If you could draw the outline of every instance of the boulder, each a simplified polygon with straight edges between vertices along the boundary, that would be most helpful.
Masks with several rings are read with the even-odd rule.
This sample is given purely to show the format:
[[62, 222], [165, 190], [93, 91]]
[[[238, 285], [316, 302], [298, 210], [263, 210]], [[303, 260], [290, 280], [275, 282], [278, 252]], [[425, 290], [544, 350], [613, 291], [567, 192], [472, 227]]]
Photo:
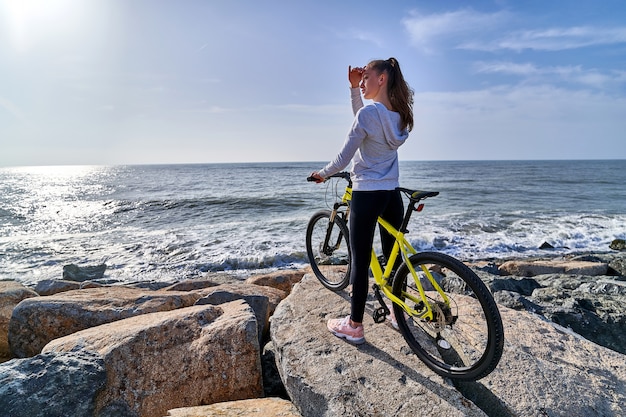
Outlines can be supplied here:
[[293, 270], [283, 270], [272, 273], [256, 275], [251, 277], [246, 280], [246, 283], [264, 286], [267, 286], [281, 290], [288, 294], [290, 293], [293, 286], [301, 280], [304, 274], [304, 270], [291, 271]]
[[107, 267], [103, 264], [92, 266], [78, 266], [74, 264], [63, 265], [63, 279], [68, 280], [81, 282], [89, 280], [99, 279], [103, 278], [105, 272]]
[[518, 293], [522, 295], [531, 295], [535, 289], [539, 288], [540, 284], [536, 280], [529, 278], [519, 278], [513, 277], [511, 278], [497, 278], [492, 280], [489, 284], [489, 288], [493, 293], [505, 290], [514, 292]]
[[609, 262], [609, 267], [616, 273], [614, 274], [621, 276], [623, 280], [625, 276], [626, 278], [626, 256], [620, 256], [622, 257], [617, 257], [613, 259]]
[[235, 283], [233, 284], [223, 284], [213, 287], [207, 288], [203, 290], [199, 291], [203, 297], [211, 297], [215, 294], [223, 294], [227, 293], [236, 294], [241, 298], [248, 296], [262, 296], [267, 297], [268, 301], [269, 315], [272, 315], [278, 305], [287, 295], [284, 291], [266, 286], [255, 285], [243, 283]]
[[399, 416], [414, 415], [428, 410], [428, 416], [565, 416], [572, 417], [620, 415], [626, 402], [626, 356], [595, 344], [561, 327], [532, 314], [501, 307], [506, 339], [504, 354], [497, 368], [489, 375], [477, 382], [455, 382], [439, 377], [422, 364], [410, 350], [401, 335], [388, 324], [375, 324], [369, 315], [375, 306], [369, 298], [365, 320], [366, 344], [355, 347], [329, 333], [326, 327], [327, 319], [349, 314], [349, 298], [346, 292], [333, 293], [323, 288], [313, 276], [307, 274], [279, 306], [272, 319], [271, 336], [275, 347], [277, 366], [289, 395], [303, 416], [360, 416], [364, 415]]
[[95, 288], [100, 287], [103, 285], [93, 282], [86, 281], [81, 283], [73, 281], [65, 280], [46, 279], [38, 282], [35, 287], [35, 292], [42, 296], [47, 296], [56, 294], [62, 292], [86, 288]]
[[626, 240], [622, 239], [615, 239], [610, 243], [609, 248], [618, 251], [626, 251]]
[[596, 343], [626, 355], [626, 340], [623, 336], [626, 332], [626, 282], [616, 280], [611, 277], [595, 277], [555, 274], [549, 274], [535, 277], [542, 287], [534, 291], [528, 299], [537, 306], [534, 311]]
[[227, 291], [214, 291], [209, 295], [198, 300], [194, 305], [219, 305], [237, 300], [243, 300], [254, 310], [257, 326], [257, 331], [259, 339], [259, 345], [263, 347], [263, 341], [269, 326], [269, 301], [267, 296], [259, 295], [243, 295]]
[[227, 402], [203, 406], [173, 409], [168, 411], [167, 417], [239, 417], [243, 416], [250, 417], [302, 417], [295, 406], [289, 401], [278, 398], [261, 398], [257, 399], [252, 399]]
[[166, 416], [167, 410], [187, 406], [195, 406], [233, 400], [259, 397], [263, 394], [259, 347], [254, 313], [242, 300], [217, 306], [207, 305], [189, 307], [171, 311], [146, 314], [91, 328], [54, 340], [44, 347], [44, 353], [77, 352], [95, 352], [102, 358], [107, 376], [105, 387], [98, 393], [95, 403], [95, 415], [106, 417], [144, 417]]
[[[503, 357], [494, 372], [477, 382], [455, 382], [455, 386], [465, 397], [481, 407], [489, 415], [518, 416], [609, 417], [623, 414], [626, 397], [626, 356], [600, 346], [587, 340], [567, 329], [527, 312], [515, 312], [506, 308], [500, 308], [507, 338]], [[503, 412], [495, 412], [499, 407]]]
[[602, 275], [606, 275], [608, 270], [608, 264], [595, 262], [557, 260], [514, 260], [505, 262], [499, 266], [500, 275], [513, 275], [523, 277], [533, 277], [537, 275], [548, 274], [572, 274], [592, 276]]
[[42, 296], [47, 296], [56, 294], [62, 292], [80, 289], [81, 287], [81, 283], [75, 281], [65, 280], [45, 279], [38, 282], [35, 287], [35, 291]]
[[8, 337], [10, 320], [15, 307], [24, 299], [38, 296], [38, 294], [32, 290], [27, 288], [16, 281], [9, 280], [5, 281], [0, 281], [0, 363], [11, 358], [11, 354]]
[[250, 305], [254, 311], [256, 316], [258, 328], [259, 342], [260, 346], [264, 345], [263, 341], [268, 337], [269, 322], [270, 316], [273, 314], [277, 306], [287, 295], [284, 291], [266, 286], [262, 286], [243, 283], [237, 283], [235, 284], [223, 284], [213, 287], [209, 287], [202, 291], [203, 297], [195, 303], [199, 305], [206, 304], [218, 305], [223, 303], [241, 299], [246, 301]]
[[86, 351], [41, 354], [32, 358], [22, 359], [15, 359], [0, 365], [0, 409], [3, 416], [18, 417], [37, 417], [70, 416], [80, 417], [95, 416], [95, 397], [105, 385], [106, 375], [103, 359], [95, 353]]
[[595, 343], [626, 355], [626, 340], [622, 335], [626, 333], [626, 282], [619, 277], [609, 276], [591, 276], [568, 274], [550, 274], [538, 275], [532, 278], [525, 278], [512, 276], [504, 278], [477, 271], [482, 280], [488, 285], [498, 303], [512, 309], [525, 310], [540, 315], [546, 319], [570, 329]]
[[330, 318], [344, 316], [349, 313], [349, 302], [346, 292], [334, 293], [326, 290], [313, 275], [305, 275], [301, 282], [294, 287], [291, 294], [280, 304], [272, 318], [271, 333], [278, 369], [290, 398], [304, 417], [359, 416], [383, 416], [388, 417], [413, 415], [427, 409], [430, 417], [447, 416], [486, 416], [478, 407], [466, 399], [448, 383], [424, 366], [415, 355], [409, 354], [408, 347], [398, 332], [387, 324], [374, 324], [371, 316], [365, 315], [366, 343], [360, 346], [354, 346], [330, 334], [326, 328], [326, 321]]
[[191, 292], [153, 291], [122, 287], [103, 287], [62, 292], [51, 296], [25, 299], [14, 309], [9, 325], [8, 337], [13, 355], [19, 358], [34, 356], [51, 340], [91, 327], [138, 315], [154, 312], [171, 310], [192, 305], [200, 298], [202, 294]]

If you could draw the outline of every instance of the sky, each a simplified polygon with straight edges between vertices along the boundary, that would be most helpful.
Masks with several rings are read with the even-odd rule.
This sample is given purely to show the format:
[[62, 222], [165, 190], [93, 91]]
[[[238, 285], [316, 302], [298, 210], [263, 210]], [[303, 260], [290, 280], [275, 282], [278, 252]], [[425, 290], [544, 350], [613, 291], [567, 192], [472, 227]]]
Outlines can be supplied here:
[[626, 159], [626, 4], [621, 0], [516, 1], [364, 0], [0, 0], [0, 166], [327, 161], [336, 156], [353, 122], [347, 76], [348, 65], [363, 66], [373, 59], [397, 58], [406, 79], [414, 91], [415, 127], [399, 153], [402, 160]]

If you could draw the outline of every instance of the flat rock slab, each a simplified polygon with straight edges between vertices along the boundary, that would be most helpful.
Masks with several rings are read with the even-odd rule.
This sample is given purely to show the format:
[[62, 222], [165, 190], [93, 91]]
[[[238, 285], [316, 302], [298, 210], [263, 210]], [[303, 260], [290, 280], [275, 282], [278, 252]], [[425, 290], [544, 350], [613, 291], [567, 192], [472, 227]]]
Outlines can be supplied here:
[[277, 366], [288, 393], [303, 416], [413, 416], [427, 410], [429, 416], [487, 416], [520, 417], [553, 416], [576, 417], [624, 415], [626, 400], [626, 356], [594, 344], [569, 331], [530, 314], [501, 307], [506, 337], [504, 356], [495, 371], [478, 382], [461, 383], [442, 378], [430, 371], [409, 349], [400, 333], [387, 324], [374, 324], [368, 313], [373, 309], [369, 302], [365, 319], [366, 344], [356, 347], [331, 335], [326, 328], [327, 319], [347, 315], [349, 311], [349, 298], [346, 292], [333, 293], [323, 288], [312, 275], [307, 275], [278, 307], [272, 319], [271, 334], [275, 346]]
[[203, 406], [173, 409], [168, 411], [167, 417], [239, 417], [243, 416], [250, 417], [301, 417], [300, 413], [292, 403], [286, 400], [278, 398], [261, 398], [259, 399], [254, 399], [226, 402]]
[[501, 275], [512, 275], [524, 277], [531, 277], [544, 274], [570, 274], [592, 276], [606, 275], [608, 270], [608, 264], [601, 262], [577, 261], [541, 260], [531, 261], [523, 260], [505, 261], [499, 268]]

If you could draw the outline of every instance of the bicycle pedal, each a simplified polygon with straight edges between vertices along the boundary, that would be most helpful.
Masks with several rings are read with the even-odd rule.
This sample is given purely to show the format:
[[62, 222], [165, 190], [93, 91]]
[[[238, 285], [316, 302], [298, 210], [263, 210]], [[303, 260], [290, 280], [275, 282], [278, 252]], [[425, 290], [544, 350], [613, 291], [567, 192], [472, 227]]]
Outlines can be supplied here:
[[377, 309], [371, 314], [375, 323], [383, 323], [386, 319], [388, 312], [384, 307], [381, 307]]

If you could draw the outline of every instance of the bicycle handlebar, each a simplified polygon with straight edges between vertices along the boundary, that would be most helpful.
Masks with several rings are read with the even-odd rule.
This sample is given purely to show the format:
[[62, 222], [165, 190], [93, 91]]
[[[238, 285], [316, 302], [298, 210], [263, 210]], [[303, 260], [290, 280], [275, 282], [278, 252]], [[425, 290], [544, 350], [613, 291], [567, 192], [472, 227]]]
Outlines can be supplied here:
[[[342, 178], [348, 181], [350, 180], [350, 173], [344, 171], [329, 176], [324, 179], [324, 181], [325, 181], [331, 178]], [[311, 176], [307, 177], [307, 182], [316, 182], [319, 180], [318, 179]]]
[[[439, 192], [433, 191], [427, 191], [413, 190], [401, 187], [395, 188], [404, 193], [409, 199], [415, 203], [421, 200], [439, 195]], [[349, 172], [342, 171], [324, 178], [324, 182], [325, 182], [332, 178], [341, 178], [347, 181], [350, 188], [352, 185], [351, 177]], [[316, 177], [309, 176], [306, 181], [313, 182], [317, 182], [319, 181]]]

